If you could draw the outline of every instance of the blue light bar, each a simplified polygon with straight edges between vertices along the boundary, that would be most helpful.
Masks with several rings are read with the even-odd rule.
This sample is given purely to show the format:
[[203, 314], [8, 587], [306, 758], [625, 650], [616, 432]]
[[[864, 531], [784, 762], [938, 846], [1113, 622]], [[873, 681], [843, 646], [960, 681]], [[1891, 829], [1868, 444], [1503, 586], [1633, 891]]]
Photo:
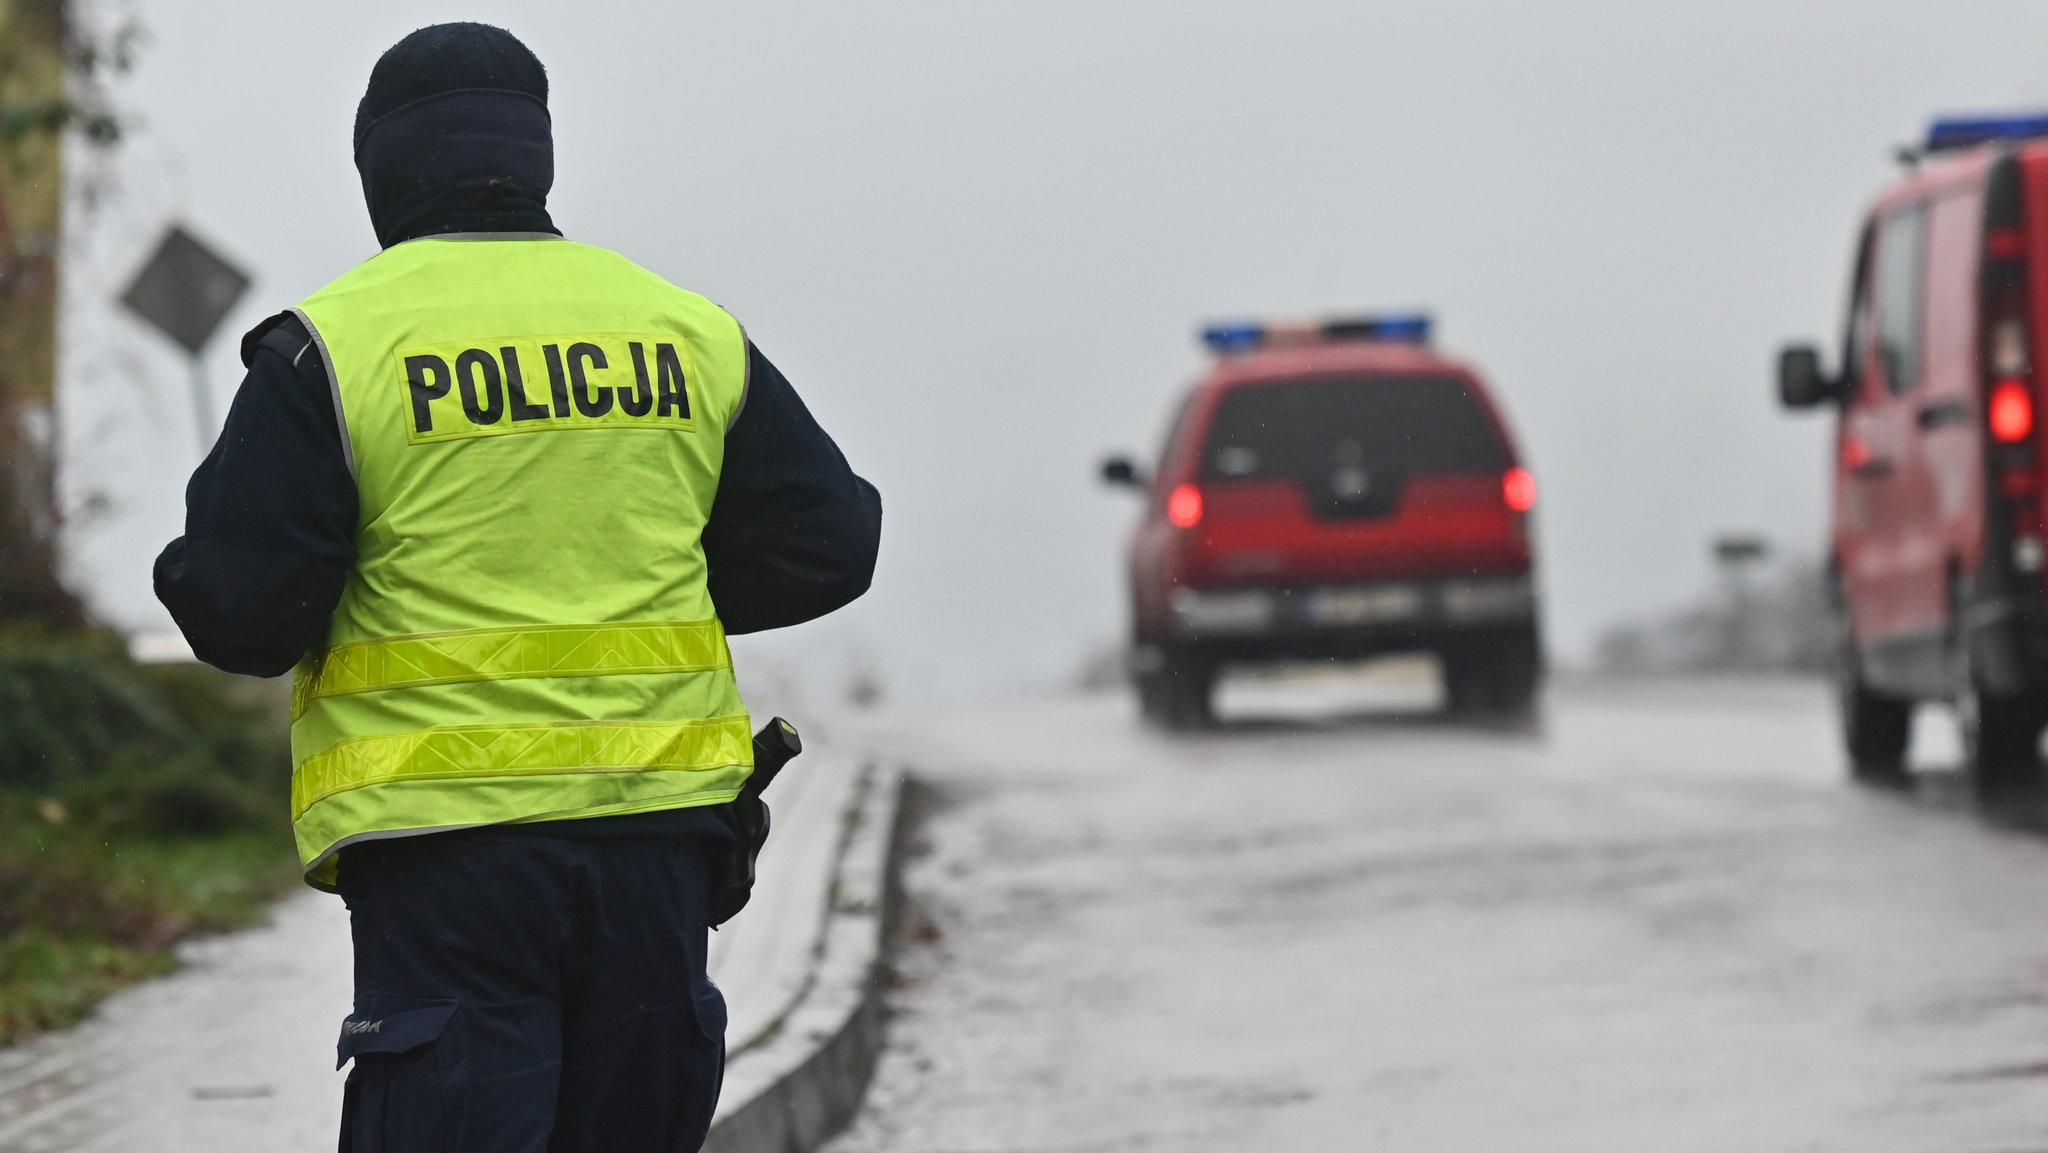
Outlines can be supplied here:
[[1329, 321], [1325, 326], [1325, 337], [1333, 340], [1356, 339], [1425, 344], [1430, 340], [1432, 321], [1427, 313], [1410, 314], [1391, 314], [1369, 317]]
[[1929, 129], [1926, 144], [1927, 152], [1938, 152], [1963, 148], [1992, 141], [2029, 139], [2048, 136], [2048, 112], [1988, 116], [1947, 117], [1935, 120]]
[[1430, 316], [1423, 313], [1413, 313], [1340, 318], [1323, 321], [1269, 323], [1251, 321], [1211, 324], [1201, 329], [1201, 340], [1217, 355], [1230, 356], [1265, 347], [1295, 347], [1326, 342], [1355, 341], [1426, 344], [1430, 341], [1432, 322]]
[[1212, 324], [1203, 328], [1201, 335], [1203, 343], [1219, 355], [1247, 351], [1258, 346], [1264, 338], [1264, 325], [1250, 322]]

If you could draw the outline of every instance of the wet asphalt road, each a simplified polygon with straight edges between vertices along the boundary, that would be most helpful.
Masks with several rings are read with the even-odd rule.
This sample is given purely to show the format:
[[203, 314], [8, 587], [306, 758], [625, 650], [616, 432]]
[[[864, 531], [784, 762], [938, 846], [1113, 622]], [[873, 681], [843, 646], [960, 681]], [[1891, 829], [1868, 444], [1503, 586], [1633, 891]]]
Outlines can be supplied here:
[[1831, 1150], [1996, 1153], [2048, 1150], [2048, 837], [1976, 811], [1952, 771], [1955, 748], [1940, 717], [1927, 718], [1915, 756], [1932, 770], [1915, 796], [1880, 794], [1842, 784], [1824, 689], [1801, 681], [1560, 687], [1539, 731], [1474, 731], [1429, 718], [1423, 681], [1229, 686], [1222, 730], [1178, 739], [1145, 730], [1121, 694], [878, 721], [869, 739], [906, 757], [930, 788], [909, 889], [891, 1040], [864, 1111], [831, 1153], [1009, 1153], [1100, 1150], [1727, 1151]]

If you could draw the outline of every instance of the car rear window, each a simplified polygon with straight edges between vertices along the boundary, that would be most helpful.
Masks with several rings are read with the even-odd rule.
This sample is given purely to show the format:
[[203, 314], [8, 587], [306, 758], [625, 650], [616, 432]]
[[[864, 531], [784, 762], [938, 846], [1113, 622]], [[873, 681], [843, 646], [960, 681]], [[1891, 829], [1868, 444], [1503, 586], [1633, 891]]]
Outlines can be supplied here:
[[1495, 472], [1506, 464], [1503, 446], [1484, 409], [1460, 379], [1448, 376], [1314, 379], [1238, 386], [1220, 398], [1202, 460], [1202, 474], [1209, 479], [1249, 479], [1291, 477], [1347, 463], [1407, 473]]

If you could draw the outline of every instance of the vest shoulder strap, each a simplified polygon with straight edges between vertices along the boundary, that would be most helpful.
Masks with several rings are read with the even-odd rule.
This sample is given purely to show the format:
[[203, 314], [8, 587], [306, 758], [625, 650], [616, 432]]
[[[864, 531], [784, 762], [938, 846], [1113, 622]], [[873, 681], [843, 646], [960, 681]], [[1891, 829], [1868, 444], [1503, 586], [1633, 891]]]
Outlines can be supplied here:
[[245, 368], [252, 364], [255, 354], [261, 350], [268, 350], [277, 354], [296, 367], [300, 358], [310, 346], [311, 338], [295, 310], [286, 310], [266, 319], [244, 336], [241, 347], [241, 356]]

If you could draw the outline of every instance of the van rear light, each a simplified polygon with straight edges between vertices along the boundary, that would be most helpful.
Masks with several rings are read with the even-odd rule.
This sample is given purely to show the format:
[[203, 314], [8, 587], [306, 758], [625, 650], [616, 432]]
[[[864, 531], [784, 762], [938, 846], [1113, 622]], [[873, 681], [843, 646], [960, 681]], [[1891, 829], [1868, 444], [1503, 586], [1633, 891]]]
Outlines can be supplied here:
[[2044, 478], [2036, 445], [2036, 389], [2041, 378], [2033, 363], [2030, 331], [2033, 306], [2030, 229], [2043, 226], [2029, 220], [2027, 188], [2016, 154], [2008, 149], [1993, 160], [1985, 185], [1983, 259], [1979, 275], [1981, 396], [1987, 442], [1984, 465], [1991, 497], [1987, 514], [1994, 532], [2003, 521], [2005, 560], [2011, 571], [2037, 581], [2042, 563], [2042, 502]]
[[1515, 513], [1526, 514], [1534, 509], [1537, 495], [1535, 478], [1527, 468], [1515, 467], [1503, 474], [1502, 493], [1506, 506]]
[[1204, 502], [1199, 488], [1192, 484], [1182, 484], [1170, 491], [1166, 504], [1167, 519], [1175, 526], [1184, 529], [1193, 528], [1200, 524], [1204, 513]]
[[2023, 319], [2017, 316], [2007, 316], [1994, 321], [1989, 327], [1989, 357], [1991, 372], [1997, 377], [2012, 377], [2026, 374], [2030, 368]]
[[1988, 259], [2002, 261], [2017, 261], [2025, 256], [2025, 233], [2020, 227], [2005, 228], [1992, 228], [1985, 233], [1984, 254]]
[[2034, 404], [2030, 389], [2025, 381], [2017, 378], [2007, 378], [1999, 381], [1993, 388], [1988, 405], [1987, 418], [1993, 437], [2002, 443], [2013, 444], [2025, 441], [2033, 431], [2035, 421]]
[[2017, 570], [2027, 573], [2037, 573], [2042, 570], [2044, 558], [2044, 546], [2040, 537], [2032, 535], [2021, 535], [2014, 540], [2012, 550], [2013, 565]]

